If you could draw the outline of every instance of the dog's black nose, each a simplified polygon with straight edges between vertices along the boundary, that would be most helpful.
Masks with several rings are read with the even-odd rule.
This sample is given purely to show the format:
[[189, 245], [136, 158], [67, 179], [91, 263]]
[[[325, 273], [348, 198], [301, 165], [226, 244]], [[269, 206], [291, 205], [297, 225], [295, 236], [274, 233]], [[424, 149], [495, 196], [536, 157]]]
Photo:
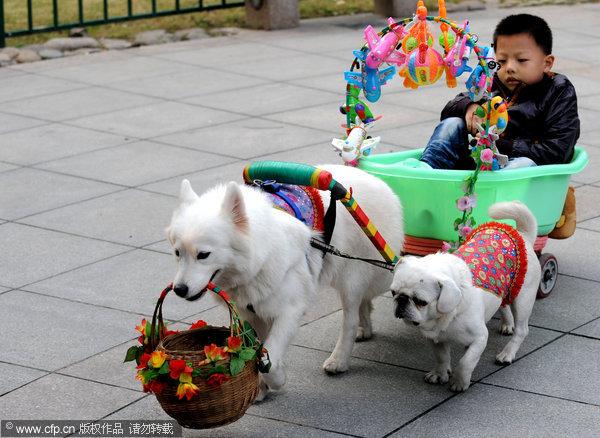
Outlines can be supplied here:
[[394, 299], [396, 304], [395, 307], [395, 316], [398, 318], [402, 319], [404, 316], [405, 309], [409, 301], [408, 296], [407, 296], [403, 294], [399, 294], [394, 297]]
[[182, 297], [186, 296], [188, 292], [188, 288], [187, 285], [183, 284], [176, 284], [175, 286], [174, 284], [173, 290], [177, 296]]

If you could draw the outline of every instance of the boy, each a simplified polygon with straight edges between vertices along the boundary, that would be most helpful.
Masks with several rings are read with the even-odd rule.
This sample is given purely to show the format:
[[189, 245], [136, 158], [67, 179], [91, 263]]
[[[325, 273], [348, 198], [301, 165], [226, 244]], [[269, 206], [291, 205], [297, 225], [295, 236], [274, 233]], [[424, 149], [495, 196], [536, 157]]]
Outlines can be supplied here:
[[[509, 156], [509, 163], [506, 168], [523, 167], [537, 165], [567, 163], [572, 159], [575, 144], [580, 132], [575, 89], [565, 75], [550, 73], [554, 60], [552, 53], [552, 32], [543, 18], [527, 14], [506, 16], [497, 26], [493, 36], [493, 43], [499, 68], [494, 78], [492, 89], [493, 96], [501, 95], [508, 104], [509, 123], [496, 143], [499, 153]], [[442, 121], [436, 128], [423, 153], [421, 160], [436, 169], [474, 169], [476, 163], [470, 156], [467, 134], [475, 136], [477, 132], [476, 123], [482, 121], [474, 114], [478, 104], [470, 100], [468, 93], [461, 93], [446, 105], [441, 114]]]

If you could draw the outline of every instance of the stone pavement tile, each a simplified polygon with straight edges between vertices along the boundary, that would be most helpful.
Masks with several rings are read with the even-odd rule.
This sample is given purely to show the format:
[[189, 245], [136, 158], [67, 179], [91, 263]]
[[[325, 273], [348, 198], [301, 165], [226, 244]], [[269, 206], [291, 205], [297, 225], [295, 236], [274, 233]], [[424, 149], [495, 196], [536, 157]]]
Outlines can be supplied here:
[[17, 100], [46, 95], [54, 95], [75, 89], [84, 87], [84, 84], [75, 84], [71, 81], [60, 79], [50, 78], [43, 76], [32, 74], [23, 74], [0, 79], [0, 85], [3, 91], [0, 97], [0, 102], [4, 103]]
[[600, 232], [600, 218], [593, 218], [595, 219], [590, 219], [585, 221], [579, 222], [578, 220], [577, 226], [579, 229], [583, 229], [593, 231]]
[[259, 78], [249, 77], [243, 74], [243, 70], [239, 72], [231, 72], [209, 68], [188, 67], [185, 70], [164, 75], [138, 78], [110, 83], [111, 88], [167, 99], [180, 99], [195, 96], [200, 97], [199, 102], [202, 103], [201, 97], [211, 94], [237, 89], [251, 89], [258, 85], [267, 83]]
[[128, 59], [133, 55], [123, 50], [107, 50], [100, 52], [94, 53], [93, 56], [69, 56], [40, 62], [24, 63], [10, 66], [9, 68], [20, 73], [41, 73], [45, 74], [48, 72], [79, 66], [89, 66], [95, 64], [100, 64], [120, 59]]
[[93, 306], [21, 291], [11, 291], [0, 295], [0, 302], [3, 315], [0, 321], [3, 337], [12, 341], [3, 345], [2, 360], [6, 362], [51, 371], [58, 369], [124, 342], [135, 337], [135, 326], [140, 324], [139, 315]]
[[32, 368], [26, 367], [5, 363], [0, 363], [0, 372], [3, 377], [0, 383], [0, 395], [4, 395], [7, 393], [16, 389], [47, 374], [46, 372]]
[[152, 105], [148, 104], [134, 108], [115, 110], [94, 116], [78, 118], [69, 122], [74, 125], [145, 139], [201, 127], [220, 124], [243, 118], [242, 115], [216, 110], [194, 105], [175, 102], [163, 102]]
[[[163, 240], [165, 236], [163, 231], [170, 221], [172, 211], [176, 205], [176, 200], [164, 195], [133, 189], [129, 189], [87, 201], [78, 203], [24, 219], [22, 222], [36, 226], [48, 227], [68, 233], [139, 247]], [[79, 252], [84, 249], [80, 247]]]
[[597, 419], [600, 414], [600, 407], [512, 390], [479, 384], [468, 389], [466, 393], [458, 395], [449, 401], [422, 416], [411, 423], [403, 427], [390, 437], [396, 438], [433, 436], [443, 438], [477, 438], [487, 436], [493, 436], [533, 438], [549, 436], [556, 436], [590, 438], [597, 436]]
[[[587, 185], [579, 187], [575, 188], [576, 204], [576, 210], [577, 220], [582, 222], [588, 219], [596, 218], [600, 216], [600, 188]], [[587, 165], [593, 168], [593, 162], [592, 165]]]
[[[598, 98], [598, 94], [600, 94], [600, 84], [599, 82], [598, 87], [594, 95], [578, 95], [577, 102], [579, 111], [585, 111], [589, 110], [594, 111], [600, 111], [600, 103]], [[600, 68], [596, 69], [600, 74]]]
[[[329, 104], [319, 105], [312, 107], [299, 110], [292, 110], [276, 114], [272, 114], [264, 117], [273, 120], [280, 121], [292, 124], [296, 124], [335, 133], [335, 135], [343, 135], [344, 132], [340, 125], [345, 123], [345, 117], [339, 113], [339, 98]], [[377, 116], [381, 115], [384, 116], [376, 124], [377, 132], [389, 129], [408, 125], [425, 121], [439, 120], [439, 115], [429, 112], [409, 108], [404, 106], [381, 103], [377, 108], [379, 110], [373, 115]], [[372, 134], [377, 135], [373, 129]], [[343, 94], [339, 95], [343, 100]]]
[[31, 165], [46, 161], [63, 158], [90, 151], [125, 143], [129, 140], [125, 137], [101, 132], [94, 130], [84, 129], [57, 123], [53, 123], [25, 130], [16, 131], [0, 135], [0, 141], [4, 146], [0, 151], [0, 160], [23, 165]]
[[136, 186], [198, 170], [204, 167], [212, 167], [226, 163], [234, 159], [214, 154], [166, 145], [149, 141], [138, 141], [120, 145], [110, 148], [106, 148], [41, 164], [35, 167], [48, 170], [116, 184], [131, 186]]
[[[289, 84], [299, 86], [305, 89], [307, 93], [314, 93], [314, 90], [333, 93], [337, 93], [339, 102], [338, 107], [345, 103], [345, 95], [347, 83], [344, 77], [344, 70], [342, 70], [330, 74], [315, 76], [308, 76], [305, 78], [295, 79], [286, 82]], [[349, 69], [349, 65], [353, 59], [348, 61], [348, 65], [345, 70]], [[369, 104], [369, 108], [371, 108], [372, 104]], [[376, 103], [372, 106], [376, 107]]]
[[41, 280], [123, 252], [128, 249], [120, 245], [80, 237], [15, 223], [0, 224], [0, 240], [4, 249], [0, 254], [0, 284], [6, 287], [18, 287]]
[[575, 233], [569, 238], [565, 240], [555, 240], [549, 239], [548, 243], [543, 251], [555, 254], [559, 264], [559, 273], [595, 281], [600, 280], [600, 273], [593, 262], [590, 262], [590, 256], [596, 253], [600, 240], [600, 233], [595, 232], [582, 229], [576, 229]]
[[[243, 70], [245, 74], [275, 81], [287, 81], [304, 77], [326, 75], [342, 71], [347, 67], [343, 61], [326, 56], [310, 53], [301, 53], [295, 52], [292, 56], [286, 57], [282, 62], [281, 68], [273, 68], [273, 63], [266, 63], [261, 60], [251, 60], [243, 64]], [[271, 54], [273, 48], [269, 47], [263, 49], [267, 54]]]
[[[590, 95], [594, 95], [600, 93], [600, 81], [596, 79], [592, 79], [576, 74], [571, 74], [567, 76], [574, 86], [579, 99], [579, 96], [584, 97]], [[580, 119], [582, 119], [582, 128], [590, 128], [594, 127], [593, 119], [582, 118], [581, 110], [579, 113]], [[583, 115], [585, 116], [585, 112]]]
[[104, 85], [122, 81], [140, 79], [172, 73], [185, 71], [192, 68], [181, 63], [171, 62], [158, 58], [139, 56], [128, 56], [128, 57], [107, 62], [91, 64], [82, 64], [66, 68], [60, 68], [45, 72], [46, 75], [67, 80], [76, 83], [82, 83], [98, 85]]
[[600, 320], [597, 319], [573, 331], [572, 333], [576, 334], [595, 338], [600, 339]]
[[424, 148], [432, 134], [439, 119], [432, 117], [430, 120], [419, 123], [401, 125], [399, 126], [384, 130], [380, 130], [376, 127], [372, 132], [373, 135], [381, 136], [383, 142], [390, 143], [399, 147], [410, 149]]
[[[27, 286], [25, 290], [107, 308], [152, 316], [156, 301], [162, 290], [172, 282], [177, 268], [171, 254], [163, 254], [145, 250], [134, 250], [50, 278]], [[165, 318], [177, 320], [187, 317], [200, 310], [201, 305], [194, 305], [194, 310], [190, 309], [191, 304], [175, 296], [165, 301], [163, 308]]]
[[246, 114], [250, 116], [258, 116], [276, 114], [291, 110], [299, 110], [330, 102], [337, 102], [338, 98], [337, 94], [323, 91], [315, 92], [309, 92], [304, 88], [284, 83], [268, 83], [246, 88], [201, 95], [181, 101], [201, 105], [226, 111], [234, 111]]
[[[326, 375], [321, 369], [321, 365], [328, 356], [325, 352], [291, 346], [286, 358], [288, 377], [285, 389], [251, 408], [251, 413], [260, 416], [357, 436], [382, 436], [394, 430], [399, 426], [448, 398], [452, 395], [446, 388], [423, 384], [421, 372], [400, 368], [372, 360], [354, 359], [351, 372], [335, 376]], [[408, 394], [419, 394], [419, 397], [409, 397]]]
[[[207, 45], [207, 42], [202, 42], [202, 49], [195, 48], [188, 50], [171, 52], [167, 51], [153, 55], [161, 59], [198, 66], [209, 67], [228, 67], [232, 71], [238, 70], [250, 74], [250, 72], [245, 72], [245, 67], [249, 62], [262, 63], [267, 65], [271, 65], [271, 60], [276, 59], [285, 59], [286, 61], [293, 56], [298, 56], [297, 50], [290, 50], [269, 46], [260, 42], [246, 41], [240, 41], [236, 39], [231, 39], [225, 43], [221, 40], [211, 39]], [[254, 71], [250, 76], [260, 77]]]
[[16, 169], [19, 167], [17, 166], [2, 162], [0, 162], [0, 173], [5, 172]]
[[77, 420], [88, 421], [100, 419], [110, 414], [120, 406], [129, 404], [141, 398], [143, 394], [131, 390], [70, 377], [53, 374], [37, 380], [2, 397], [2, 406], [0, 413], [3, 419], [36, 420]]
[[156, 138], [153, 140], [207, 152], [223, 154], [228, 156], [251, 161], [252, 157], [260, 157], [267, 154], [281, 152], [321, 142], [327, 146], [331, 141], [327, 133], [313, 129], [309, 127], [258, 118], [247, 118], [215, 126], [203, 127]]
[[[393, 316], [393, 301], [388, 295], [374, 300], [375, 307], [372, 316], [374, 337], [367, 341], [355, 343], [349, 373], [353, 373], [357, 358], [391, 364], [421, 371], [421, 375], [433, 368], [435, 362], [430, 348], [424, 336]], [[340, 311], [304, 326], [293, 341], [295, 345], [328, 352], [332, 352], [335, 345], [342, 320], [342, 312]], [[500, 365], [495, 364], [495, 357], [504, 347], [510, 338], [497, 333], [499, 323], [498, 319], [492, 319], [488, 324], [489, 335], [488, 344], [471, 379], [476, 381], [500, 369]], [[561, 335], [559, 333], [530, 326], [530, 332], [517, 354], [517, 359], [523, 357]], [[457, 344], [452, 344], [452, 362], [454, 367], [463, 353], [463, 347]], [[424, 387], [429, 386], [426, 382], [422, 381]], [[443, 387], [449, 392], [447, 385]]]
[[[47, 122], [43, 120], [21, 116], [14, 114], [9, 114], [10, 110], [6, 112], [0, 112], [0, 134], [8, 132], [18, 131], [31, 128], [37, 126], [46, 124]], [[6, 111], [8, 109], [4, 108], [2, 109]]]
[[[300, 424], [295, 424], [284, 420], [280, 421], [252, 414], [253, 407], [251, 406], [244, 416], [237, 421], [228, 425], [212, 429], [193, 429], [183, 428], [183, 437], [211, 438], [262, 438], [266, 437], [273, 438], [332, 438], [346, 436], [318, 428], [310, 427]], [[105, 419], [110, 420], [143, 419], [158, 420], [172, 420], [163, 410], [153, 395], [145, 395], [142, 399], [124, 407]]]
[[600, 399], [600, 382], [593, 376], [598, 376], [600, 369], [598, 358], [600, 354], [600, 340], [592, 339], [571, 335], [566, 335], [506, 368], [485, 379], [484, 382], [505, 387], [595, 405], [599, 409]]
[[298, 148], [291, 151], [276, 153], [261, 157], [261, 160], [270, 160], [302, 163], [316, 166], [324, 164], [343, 164], [340, 159], [339, 155], [335, 151], [329, 142], [313, 146]]
[[[600, 182], [600, 176], [596, 170], [595, 163], [600, 161], [600, 147], [592, 146], [585, 143], [585, 139], [580, 139], [577, 146], [578, 146], [585, 150], [588, 157], [588, 163], [584, 169], [580, 172], [571, 176], [571, 185], [576, 186], [576, 197], [578, 188], [576, 183], [589, 184]], [[580, 203], [578, 201], [578, 208]], [[600, 131], [598, 131], [599, 135]]]
[[[135, 362], [124, 362], [127, 350], [132, 346], [138, 345], [137, 340], [133, 339], [128, 342], [98, 353], [88, 358], [65, 367], [58, 371], [61, 375], [65, 375], [104, 384], [133, 390], [142, 393], [142, 386], [141, 381], [135, 378], [137, 372]], [[137, 332], [134, 325], [130, 333], [135, 337]], [[140, 325], [139, 321], [136, 325]]]
[[23, 168], [8, 172], [0, 173], [0, 186], [4, 189], [0, 193], [0, 217], [4, 219], [16, 219], [71, 204], [119, 190], [117, 186], [100, 182], [87, 180], [61, 174], [28, 168]]
[[[553, 291], [547, 298], [536, 300], [530, 321], [530, 325], [564, 332], [570, 331], [600, 316], [600, 309], [597, 304], [598, 300], [598, 292], [596, 282], [559, 275]], [[559, 258], [559, 273], [561, 268]]]
[[149, 105], [157, 101], [156, 99], [125, 92], [96, 87], [88, 87], [64, 92], [57, 95], [46, 95], [10, 102], [3, 105], [3, 111], [53, 121], [63, 121], [75, 118], [79, 118], [96, 114], [110, 113], [123, 109], [131, 110], [135, 107]]

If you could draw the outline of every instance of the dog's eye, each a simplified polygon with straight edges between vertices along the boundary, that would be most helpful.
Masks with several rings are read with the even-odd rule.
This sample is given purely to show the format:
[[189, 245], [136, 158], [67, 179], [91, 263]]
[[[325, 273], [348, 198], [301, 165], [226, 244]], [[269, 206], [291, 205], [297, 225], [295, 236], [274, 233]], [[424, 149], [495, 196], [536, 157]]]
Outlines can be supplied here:
[[420, 307], [424, 307], [425, 306], [428, 304], [427, 302], [417, 298], [414, 298], [413, 300], [414, 304]]
[[176, 257], [179, 257], [180, 255], [179, 250], [175, 249], [174, 253]]
[[208, 258], [210, 254], [210, 252], [206, 252], [202, 251], [197, 254], [197, 260], [202, 260]]

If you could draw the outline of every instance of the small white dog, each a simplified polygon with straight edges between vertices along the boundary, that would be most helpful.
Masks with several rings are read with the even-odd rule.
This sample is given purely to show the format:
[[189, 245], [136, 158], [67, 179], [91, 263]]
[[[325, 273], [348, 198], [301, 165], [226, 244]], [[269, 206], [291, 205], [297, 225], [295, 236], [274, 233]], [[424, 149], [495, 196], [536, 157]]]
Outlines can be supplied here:
[[[272, 365], [270, 373], [262, 375], [260, 401], [270, 389], [279, 389], [286, 381], [283, 363], [284, 353], [300, 327], [301, 319], [321, 286], [331, 286], [339, 292], [343, 308], [343, 321], [336, 347], [323, 366], [327, 373], [346, 372], [354, 340], [368, 339], [372, 332], [370, 316], [373, 298], [389, 289], [393, 274], [367, 263], [326, 255], [310, 245], [311, 237], [319, 235], [291, 215], [273, 207], [266, 194], [258, 188], [234, 183], [217, 186], [198, 197], [185, 179], [181, 185], [179, 206], [174, 212], [166, 233], [173, 250], [178, 268], [174, 281], [174, 292], [191, 302], [202, 295], [209, 281], [226, 291], [236, 303], [242, 317], [253, 325], [269, 352]], [[399, 200], [384, 182], [358, 169], [344, 166], [320, 166], [348, 189], [352, 188], [355, 199], [394, 251], [400, 252], [404, 242], [402, 212]], [[379, 253], [348, 212], [339, 204], [331, 244], [341, 251], [364, 258], [381, 259]], [[323, 203], [327, 209], [329, 202], [329, 193], [323, 193]]]
[[[508, 364], [512, 362], [521, 344], [528, 333], [528, 321], [535, 301], [540, 279], [540, 265], [533, 248], [537, 230], [536, 218], [524, 204], [515, 201], [499, 203], [490, 206], [488, 213], [492, 219], [515, 219], [518, 234], [512, 227], [496, 223], [484, 224], [474, 231], [475, 238], [467, 240], [454, 254], [438, 253], [419, 258], [415, 257], [405, 257], [400, 260], [395, 271], [391, 288], [395, 303], [395, 315], [409, 325], [415, 326], [430, 341], [436, 360], [436, 367], [424, 376], [428, 383], [447, 383], [451, 375], [451, 390], [461, 392], [469, 388], [471, 376], [487, 344], [488, 334], [486, 323], [500, 307], [501, 320], [500, 331], [504, 334], [513, 334], [512, 338], [496, 358], [498, 362]], [[452, 371], [451, 369], [449, 340], [466, 346], [466, 352]], [[506, 292], [510, 295], [504, 299], [496, 294]]]

